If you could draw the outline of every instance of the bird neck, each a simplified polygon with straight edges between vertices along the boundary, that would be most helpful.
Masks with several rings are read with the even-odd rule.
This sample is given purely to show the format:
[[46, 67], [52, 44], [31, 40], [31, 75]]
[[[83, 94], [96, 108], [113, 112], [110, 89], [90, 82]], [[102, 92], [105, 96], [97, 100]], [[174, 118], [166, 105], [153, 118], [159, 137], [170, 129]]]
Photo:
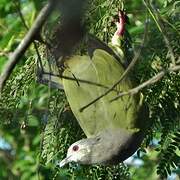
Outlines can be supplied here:
[[106, 130], [101, 133], [95, 137], [93, 138], [96, 143], [93, 144], [91, 151], [91, 158], [90, 156], [91, 161], [90, 164], [115, 164], [119, 162], [121, 162], [134, 153], [137, 149], [140, 143], [142, 142], [143, 136], [141, 132], [132, 133], [123, 129], [114, 129], [112, 130]]

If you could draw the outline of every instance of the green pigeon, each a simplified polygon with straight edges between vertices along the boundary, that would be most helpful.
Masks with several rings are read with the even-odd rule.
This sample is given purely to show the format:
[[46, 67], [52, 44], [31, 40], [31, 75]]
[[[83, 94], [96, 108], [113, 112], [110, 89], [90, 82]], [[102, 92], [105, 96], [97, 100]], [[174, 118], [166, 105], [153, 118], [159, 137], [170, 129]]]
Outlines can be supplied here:
[[66, 158], [59, 163], [60, 168], [61, 167], [71, 162], [76, 162], [82, 164], [103, 164], [112, 165], [123, 161], [129, 157], [138, 149], [144, 138], [145, 132], [147, 128], [148, 109], [143, 102], [143, 97], [141, 93], [131, 96], [124, 96], [114, 101], [110, 101], [119, 93], [133, 88], [134, 83], [130, 76], [125, 77], [111, 92], [82, 111], [79, 110], [92, 101], [106, 92], [108, 88], [114, 85], [120, 78], [125, 71], [123, 52], [119, 46], [123, 36], [125, 20], [124, 19], [124, 12], [119, 12], [119, 22], [117, 22], [117, 30], [113, 36], [111, 46], [113, 50], [109, 47], [91, 36], [89, 46], [90, 48], [89, 55], [75, 55], [68, 59], [65, 63], [66, 68], [63, 73], [63, 76], [76, 79], [74, 81], [66, 79], [58, 80], [62, 84], [70, 106], [79, 124], [87, 137], [86, 139], [82, 139], [72, 144], [68, 149]]
[[141, 93], [132, 96], [130, 95], [122, 97], [114, 101], [110, 101], [121, 92], [126, 91], [133, 88], [136, 85], [130, 75], [126, 76], [112, 91], [82, 111], [81, 108], [85, 106], [95, 99], [103, 94], [118, 81], [124, 72], [127, 66], [123, 52], [121, 48], [121, 42], [123, 38], [125, 27], [125, 14], [121, 10], [119, 13], [119, 21], [116, 22], [117, 30], [112, 38], [112, 42], [108, 46], [104, 43], [91, 35], [87, 35], [87, 43], [88, 55], [77, 55], [71, 56], [65, 60], [64, 65], [65, 69], [62, 76], [67, 78], [61, 78], [55, 75], [59, 74], [56, 63], [50, 62], [52, 67], [48, 67], [46, 63], [43, 68], [50, 73], [42, 74], [40, 82], [48, 84], [53, 87], [62, 89], [63, 88], [72, 111], [74, 114], [79, 124], [87, 137], [86, 139], [82, 139], [72, 144], [68, 149], [66, 158], [59, 163], [60, 168], [61, 167], [71, 162], [76, 162], [82, 164], [116, 164], [123, 161], [129, 157], [138, 149], [144, 138], [148, 123], [148, 110], [143, 101], [143, 97]]

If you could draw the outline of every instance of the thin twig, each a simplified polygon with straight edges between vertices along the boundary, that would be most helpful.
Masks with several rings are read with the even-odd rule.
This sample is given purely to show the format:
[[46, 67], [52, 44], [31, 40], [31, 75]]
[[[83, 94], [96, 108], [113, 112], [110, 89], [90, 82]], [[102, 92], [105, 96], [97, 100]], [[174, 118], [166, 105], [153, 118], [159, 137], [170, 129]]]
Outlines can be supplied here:
[[15, 4], [17, 8], [19, 15], [20, 18], [23, 24], [26, 29], [26, 30], [30, 30], [29, 29], [28, 25], [27, 25], [23, 15], [21, 11], [21, 7], [20, 0], [16, 1], [18, 2], [15, 2]]
[[[98, 83], [90, 81], [77, 78], [67, 76], [51, 73], [47, 72], [43, 72], [44, 75], [52, 76], [57, 77], [68, 80], [74, 81], [78, 81], [78, 84], [80, 82], [81, 83], [85, 83], [91, 85], [97, 86], [107, 89], [109, 89], [109, 87], [105, 85]], [[111, 89], [114, 91], [119, 93], [121, 92], [115, 89]]]
[[156, 24], [164, 39], [164, 41], [170, 53], [170, 55], [171, 61], [173, 65], [176, 65], [175, 56], [172, 48], [170, 44], [170, 42], [166, 34], [167, 34], [163, 24], [163, 20], [159, 14], [159, 13], [156, 8], [152, 5], [152, 3], [150, 4], [151, 8], [150, 8], [145, 0], [144, 1], [144, 3], [150, 14], [154, 20]]
[[163, 39], [164, 37], [164, 41], [166, 45], [166, 46], [168, 49], [170, 53], [170, 55], [171, 61], [173, 65], [176, 65], [175, 57], [171, 44], [170, 46], [170, 42], [167, 35], [165, 34], [167, 34], [166, 30], [167, 29], [163, 27], [163, 25], [164, 27], [163, 22], [160, 15], [159, 14], [157, 10], [154, 6], [152, 6], [156, 14], [157, 18], [159, 21], [158, 21], [162, 31]]
[[167, 69], [160, 72], [156, 75], [151, 78], [138, 86], [132, 89], [131, 89], [128, 91], [120, 93], [120, 94], [111, 100], [109, 101], [111, 102], [116, 100], [123, 96], [128, 95], [132, 95], [136, 94], [145, 87], [146, 87], [155, 83], [162, 79], [167, 73], [178, 71], [180, 70], [180, 65], [178, 66], [179, 65], [171, 67], [170, 67]]
[[[29, 28], [27, 24], [25, 19], [21, 10], [21, 7], [20, 0], [18, 0], [16, 5], [16, 2], [15, 4], [17, 7], [17, 11], [18, 9], [19, 16], [23, 24], [27, 31], [29, 31]], [[39, 60], [42, 67], [41, 57], [39, 52], [37, 43], [33, 40], [34, 47]]]
[[39, 32], [42, 26], [47, 19], [47, 18], [50, 14], [52, 12], [53, 8], [55, 5], [56, 0], [49, 0], [47, 5], [41, 10], [39, 14], [31, 28], [26, 35], [19, 45], [9, 58], [8, 62], [7, 63], [4, 68], [4, 70], [1, 75], [0, 78], [0, 91], [2, 91], [4, 85], [7, 79], [8, 79], [17, 63], [18, 63], [20, 59], [23, 55], [29, 46], [33, 41], [35, 37]]
[[148, 28], [148, 22], [146, 19], [145, 26], [145, 31], [144, 33], [142, 42], [140, 47], [137, 53], [135, 53], [134, 57], [129, 65], [120, 78], [116, 83], [105, 92], [101, 95], [96, 98], [86, 105], [81, 108], [80, 109], [79, 111], [81, 112], [99, 100], [108, 94], [114, 89], [115, 89], [117, 85], [121, 82], [122, 82], [122, 81], [132, 69], [136, 63], [140, 56], [142, 49], [143, 49], [147, 34]]

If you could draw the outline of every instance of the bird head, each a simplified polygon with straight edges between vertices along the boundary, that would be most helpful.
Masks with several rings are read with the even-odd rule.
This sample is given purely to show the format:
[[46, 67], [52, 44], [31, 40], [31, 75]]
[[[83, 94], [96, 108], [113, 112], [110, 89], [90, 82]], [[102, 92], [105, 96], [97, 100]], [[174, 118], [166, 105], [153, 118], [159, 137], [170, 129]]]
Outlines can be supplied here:
[[66, 158], [61, 161], [61, 162], [57, 164], [61, 167], [71, 162], [76, 162], [80, 164], [106, 164], [110, 165], [112, 164], [116, 164], [123, 161], [132, 155], [137, 149], [142, 141], [144, 136], [141, 132], [133, 133], [128, 132], [121, 129], [113, 130], [109, 129], [104, 131], [100, 134], [92, 138], [83, 139], [76, 142], [71, 145], [68, 150]]
[[67, 152], [67, 154], [66, 158], [62, 160], [59, 164], [60, 168], [61, 167], [71, 162], [76, 162], [82, 164], [89, 164], [88, 160], [90, 159], [88, 158], [92, 152], [93, 147], [92, 149], [93, 144], [94, 144], [92, 139], [84, 139], [80, 140], [72, 144], [69, 148]]

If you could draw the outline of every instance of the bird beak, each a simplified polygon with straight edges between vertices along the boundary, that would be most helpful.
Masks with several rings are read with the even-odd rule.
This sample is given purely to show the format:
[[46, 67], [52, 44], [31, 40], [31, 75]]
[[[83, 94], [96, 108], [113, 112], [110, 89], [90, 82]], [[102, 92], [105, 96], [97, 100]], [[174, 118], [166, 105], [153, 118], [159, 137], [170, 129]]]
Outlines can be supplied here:
[[58, 163], [60, 168], [61, 167], [62, 167], [72, 161], [70, 159], [71, 156], [70, 156], [68, 157], [67, 157]]

